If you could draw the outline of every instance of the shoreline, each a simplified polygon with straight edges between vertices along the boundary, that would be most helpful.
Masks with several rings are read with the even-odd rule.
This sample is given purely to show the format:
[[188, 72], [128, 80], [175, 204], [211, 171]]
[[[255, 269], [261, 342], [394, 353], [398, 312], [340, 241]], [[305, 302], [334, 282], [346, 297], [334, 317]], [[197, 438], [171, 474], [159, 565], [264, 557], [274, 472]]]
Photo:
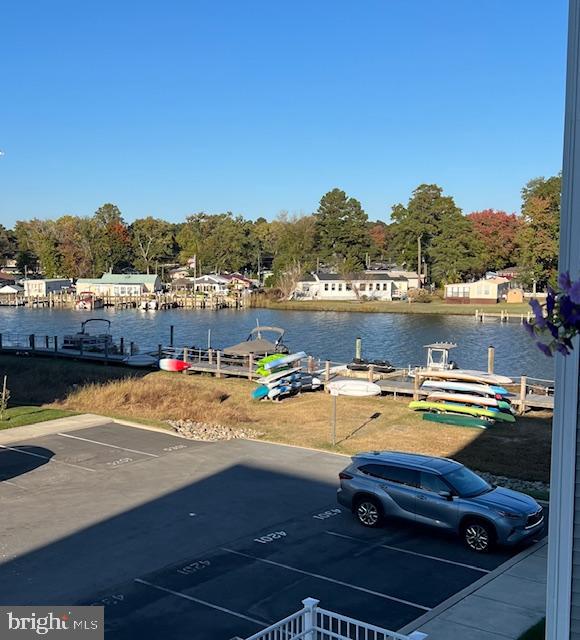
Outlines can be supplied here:
[[400, 302], [396, 301], [392, 302], [379, 301], [375, 302], [347, 301], [276, 301], [261, 299], [253, 302], [250, 308], [261, 308], [284, 311], [344, 312], [353, 313], [392, 313], [397, 314], [475, 316], [476, 311], [493, 314], [505, 313], [518, 318], [522, 315], [526, 316], [530, 310], [529, 303], [519, 303], [511, 304], [505, 303], [483, 304], [457, 304], [441, 302], [415, 303]]

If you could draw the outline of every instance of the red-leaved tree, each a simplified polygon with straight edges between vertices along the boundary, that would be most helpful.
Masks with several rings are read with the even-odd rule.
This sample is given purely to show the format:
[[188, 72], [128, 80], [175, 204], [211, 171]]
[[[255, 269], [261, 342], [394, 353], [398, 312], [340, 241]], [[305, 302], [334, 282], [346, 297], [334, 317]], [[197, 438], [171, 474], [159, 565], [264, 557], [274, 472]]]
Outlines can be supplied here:
[[518, 238], [519, 232], [523, 221], [515, 214], [509, 214], [503, 211], [487, 209], [471, 213], [467, 216], [472, 223], [474, 233], [482, 245], [484, 252], [482, 256], [482, 269], [487, 270], [496, 270], [516, 265], [519, 251]]

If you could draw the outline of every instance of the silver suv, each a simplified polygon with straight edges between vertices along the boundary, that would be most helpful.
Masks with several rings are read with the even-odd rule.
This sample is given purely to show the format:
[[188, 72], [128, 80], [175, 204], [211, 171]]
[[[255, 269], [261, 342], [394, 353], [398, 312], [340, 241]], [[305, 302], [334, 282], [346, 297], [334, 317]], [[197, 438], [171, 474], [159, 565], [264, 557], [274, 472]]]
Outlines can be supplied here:
[[397, 452], [379, 451], [356, 454], [352, 459], [352, 463], [339, 474], [340, 484], [337, 495], [338, 502], [352, 511], [360, 523], [368, 527], [379, 527], [383, 517], [396, 517], [459, 533], [468, 548], [477, 552], [487, 552], [495, 543], [513, 545], [541, 532], [544, 525], [544, 510], [533, 498], [519, 492], [491, 485], [460, 463], [449, 459]]

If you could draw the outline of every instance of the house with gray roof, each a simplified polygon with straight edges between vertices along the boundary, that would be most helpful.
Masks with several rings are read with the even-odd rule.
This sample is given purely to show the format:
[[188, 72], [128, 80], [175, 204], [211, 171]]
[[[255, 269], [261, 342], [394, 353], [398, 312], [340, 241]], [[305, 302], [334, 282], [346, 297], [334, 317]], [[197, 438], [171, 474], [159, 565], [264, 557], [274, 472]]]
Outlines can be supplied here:
[[117, 274], [105, 273], [99, 278], [79, 278], [76, 283], [76, 287], [77, 293], [86, 292], [90, 292], [102, 296], [120, 296], [152, 294], [163, 289], [160, 277], [154, 274]]
[[392, 300], [404, 298], [411, 287], [410, 282], [417, 282], [404, 275], [387, 271], [367, 271], [360, 273], [356, 273], [348, 277], [344, 275], [318, 272], [303, 275], [296, 286], [293, 297], [298, 299], [313, 300], [355, 300], [359, 299]]

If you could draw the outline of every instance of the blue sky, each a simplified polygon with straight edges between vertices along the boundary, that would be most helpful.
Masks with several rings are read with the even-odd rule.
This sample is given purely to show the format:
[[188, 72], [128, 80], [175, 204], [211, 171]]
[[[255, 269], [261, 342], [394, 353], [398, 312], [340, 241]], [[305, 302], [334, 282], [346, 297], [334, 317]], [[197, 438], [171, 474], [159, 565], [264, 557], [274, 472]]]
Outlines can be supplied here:
[[567, 6], [565, 0], [308, 0], [146, 1], [10, 0], [3, 5], [0, 33], [3, 54], [0, 69], [0, 183], [0, 222], [9, 227], [16, 219], [55, 217], [66, 213], [88, 215], [104, 202], [116, 202], [128, 221], [151, 214], [177, 222], [195, 211], [221, 212], [228, 210], [250, 217], [273, 217], [280, 211], [311, 213], [324, 193], [337, 185], [361, 201], [370, 218], [388, 220], [391, 204], [407, 200], [412, 189], [422, 182], [438, 182], [466, 212], [489, 207], [518, 211], [521, 186], [533, 176], [555, 174], [561, 166]]

